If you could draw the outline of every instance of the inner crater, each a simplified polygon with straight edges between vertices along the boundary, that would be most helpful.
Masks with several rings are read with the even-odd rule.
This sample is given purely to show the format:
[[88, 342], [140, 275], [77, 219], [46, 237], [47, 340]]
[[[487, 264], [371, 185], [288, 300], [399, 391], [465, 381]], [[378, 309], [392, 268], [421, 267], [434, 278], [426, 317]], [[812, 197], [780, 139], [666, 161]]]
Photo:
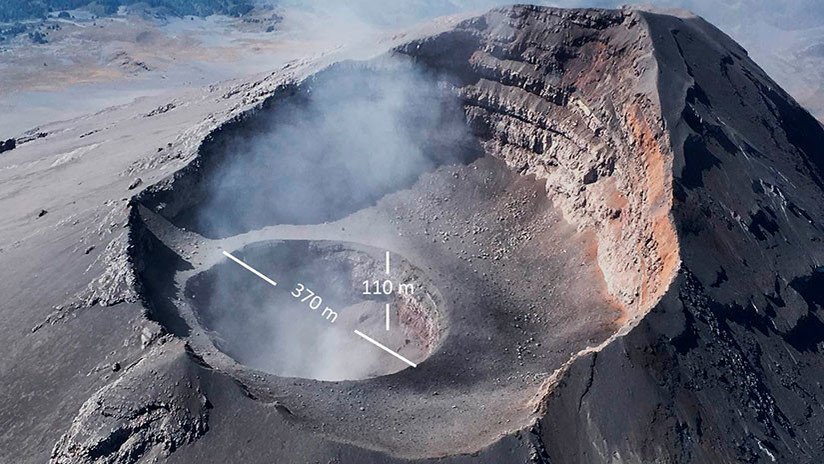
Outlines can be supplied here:
[[243, 365], [275, 375], [332, 381], [365, 379], [397, 372], [409, 366], [355, 334], [355, 328], [416, 364], [425, 359], [437, 348], [441, 327], [437, 303], [440, 298], [421, 272], [397, 255], [392, 255], [390, 273], [386, 273], [384, 251], [358, 244], [328, 241], [289, 240], [253, 243], [231, 253], [279, 284], [275, 287], [228, 258], [192, 277], [185, 286], [185, 298], [216, 348]]

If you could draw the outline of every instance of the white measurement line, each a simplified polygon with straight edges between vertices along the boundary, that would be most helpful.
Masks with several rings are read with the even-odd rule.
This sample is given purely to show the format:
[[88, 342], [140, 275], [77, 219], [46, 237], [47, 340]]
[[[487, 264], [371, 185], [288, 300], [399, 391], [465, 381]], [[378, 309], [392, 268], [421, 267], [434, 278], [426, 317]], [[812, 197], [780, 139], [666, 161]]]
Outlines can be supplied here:
[[358, 335], [376, 346], [392, 355], [406, 363], [412, 367], [417, 367], [417, 365], [399, 354], [395, 352], [378, 342], [357, 330], [353, 331]]
[[390, 330], [390, 305], [388, 302], [385, 307], [386, 319], [385, 324], [386, 328], [386, 332]]
[[390, 273], [390, 252], [388, 251], [386, 251], [385, 256], [385, 272], [388, 276]]
[[224, 250], [222, 251], [223, 255], [229, 258], [246, 269], [265, 281], [273, 286], [277, 286], [277, 283], [241, 260], [237, 258], [230, 253]]

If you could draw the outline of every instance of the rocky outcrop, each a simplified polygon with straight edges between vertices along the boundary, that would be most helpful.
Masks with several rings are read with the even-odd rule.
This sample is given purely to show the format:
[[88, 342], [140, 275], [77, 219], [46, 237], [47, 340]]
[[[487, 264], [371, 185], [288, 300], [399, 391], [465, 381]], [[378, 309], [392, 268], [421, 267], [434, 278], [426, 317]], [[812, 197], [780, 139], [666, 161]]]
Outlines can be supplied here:
[[464, 102], [468, 123], [482, 140], [486, 153], [504, 160], [510, 168], [545, 180], [548, 193], [567, 219], [581, 230], [591, 230], [598, 236], [598, 262], [611, 293], [624, 307], [630, 320], [637, 321], [665, 292], [680, 262], [671, 215], [672, 158], [652, 75], [656, 68], [651, 43], [639, 11], [556, 10], [537, 7], [520, 6], [493, 12], [461, 23], [452, 31], [402, 47], [400, 51], [429, 66], [458, 76], [455, 90]]
[[[106, 385], [85, 402], [71, 426], [54, 447], [50, 463], [112, 463], [123, 464], [167, 456], [181, 446], [193, 441], [208, 431], [208, 414], [212, 404], [201, 390], [195, 367], [185, 367], [182, 374], [175, 367], [186, 366], [188, 356], [179, 341], [153, 347], [146, 353], [146, 357], [125, 368], [123, 374], [111, 383]], [[121, 370], [117, 364], [112, 370]]]
[[0, 153], [11, 150], [15, 148], [17, 144], [16, 139], [12, 138], [4, 141], [0, 140]]

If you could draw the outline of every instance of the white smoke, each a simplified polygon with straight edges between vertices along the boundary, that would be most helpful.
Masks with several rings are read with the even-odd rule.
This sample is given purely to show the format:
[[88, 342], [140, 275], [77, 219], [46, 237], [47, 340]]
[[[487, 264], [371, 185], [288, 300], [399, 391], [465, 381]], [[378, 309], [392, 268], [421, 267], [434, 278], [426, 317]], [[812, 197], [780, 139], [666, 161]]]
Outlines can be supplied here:
[[[333, 66], [273, 102], [272, 106], [242, 122], [238, 130], [218, 134], [204, 164], [204, 196], [188, 226], [209, 237], [225, 237], [277, 224], [307, 225], [335, 221], [376, 203], [382, 196], [411, 186], [421, 175], [443, 164], [464, 163], [481, 152], [473, 149], [474, 138], [468, 133], [462, 108], [455, 100], [444, 77], [426, 74], [405, 58], [386, 58], [370, 63], [345, 63]], [[353, 334], [362, 311], [370, 311], [369, 303], [363, 304], [362, 287], [353, 288], [352, 273], [333, 261], [320, 259], [307, 252], [287, 252], [283, 245], [251, 254], [252, 265], [284, 284], [275, 289], [255, 286], [254, 278], [232, 266], [214, 273], [195, 301], [205, 324], [213, 331], [220, 347], [242, 363], [277, 374], [331, 380], [360, 378], [405, 367]], [[298, 281], [315, 290], [340, 315], [333, 325], [288, 294]], [[373, 304], [370, 309], [378, 316], [383, 316], [383, 305]]]

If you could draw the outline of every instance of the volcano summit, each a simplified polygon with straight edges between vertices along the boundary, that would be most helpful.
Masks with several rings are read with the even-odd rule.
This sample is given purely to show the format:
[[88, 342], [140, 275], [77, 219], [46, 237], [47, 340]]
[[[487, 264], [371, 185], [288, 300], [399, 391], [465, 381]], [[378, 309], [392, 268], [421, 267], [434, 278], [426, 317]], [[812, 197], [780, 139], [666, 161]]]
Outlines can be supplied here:
[[477, 16], [440, 20], [394, 36], [369, 53], [329, 55], [291, 62], [268, 74], [135, 102], [24, 134], [0, 158], [2, 309], [0, 335], [9, 348], [1, 364], [5, 405], [0, 411], [0, 462], [107, 463], [162, 462], [446, 462], [645, 463], [822, 462], [824, 346], [824, 128], [773, 82], [733, 40], [699, 17], [638, 10], [570, 10], [514, 5]]

